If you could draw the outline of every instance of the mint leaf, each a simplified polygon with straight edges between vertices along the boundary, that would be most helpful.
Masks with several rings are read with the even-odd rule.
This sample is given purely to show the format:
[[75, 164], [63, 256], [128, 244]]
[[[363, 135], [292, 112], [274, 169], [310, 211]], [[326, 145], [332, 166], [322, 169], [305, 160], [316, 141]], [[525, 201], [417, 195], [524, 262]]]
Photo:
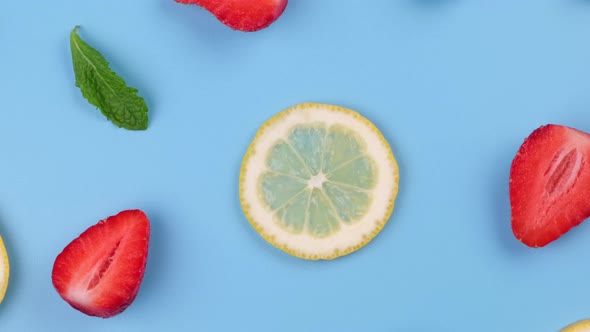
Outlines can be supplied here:
[[146, 130], [148, 125], [148, 109], [144, 99], [137, 95], [138, 90], [127, 85], [124, 80], [111, 70], [107, 61], [100, 53], [82, 40], [77, 34], [78, 26], [71, 31], [70, 42], [73, 64], [76, 80], [76, 86], [80, 88], [83, 96], [90, 103], [95, 106], [116, 126], [132, 130]]

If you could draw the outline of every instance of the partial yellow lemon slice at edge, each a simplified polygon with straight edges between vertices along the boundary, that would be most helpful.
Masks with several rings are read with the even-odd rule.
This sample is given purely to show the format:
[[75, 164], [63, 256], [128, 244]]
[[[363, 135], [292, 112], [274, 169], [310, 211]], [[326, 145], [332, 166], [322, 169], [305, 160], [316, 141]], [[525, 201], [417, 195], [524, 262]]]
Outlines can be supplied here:
[[379, 130], [368, 120], [355, 111], [334, 105], [311, 103], [301, 103], [277, 114], [261, 126], [246, 153], [242, 163], [239, 188], [241, 205], [250, 224], [263, 238], [274, 246], [294, 256], [308, 260], [332, 259], [351, 253], [365, 246], [380, 232], [390, 218], [398, 191], [399, 174], [398, 164], [389, 145]]
[[590, 320], [582, 320], [569, 325], [561, 330], [560, 332], [590, 332]]
[[10, 273], [9, 262], [7, 252], [2, 238], [0, 235], [0, 304], [3, 300], [8, 286], [9, 277]]

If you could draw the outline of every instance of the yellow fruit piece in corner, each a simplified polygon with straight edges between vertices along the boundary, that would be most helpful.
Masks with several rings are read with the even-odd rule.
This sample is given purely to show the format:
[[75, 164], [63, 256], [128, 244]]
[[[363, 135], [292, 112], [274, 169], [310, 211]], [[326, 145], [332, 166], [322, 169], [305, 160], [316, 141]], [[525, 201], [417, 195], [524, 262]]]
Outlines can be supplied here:
[[301, 103], [275, 115], [261, 126], [245, 154], [240, 173], [240, 199], [243, 210], [252, 227], [267, 241], [276, 247], [296, 257], [311, 260], [328, 260], [349, 254], [363, 247], [378, 234], [388, 221], [392, 212], [398, 191], [399, 169], [390, 146], [375, 125], [355, 111], [334, 105], [311, 103]]
[[560, 332], [590, 332], [590, 319], [585, 319], [587, 320], [582, 320], [569, 325], [561, 330]]
[[0, 304], [3, 300], [8, 286], [10, 271], [9, 262], [7, 252], [2, 238], [0, 235]]

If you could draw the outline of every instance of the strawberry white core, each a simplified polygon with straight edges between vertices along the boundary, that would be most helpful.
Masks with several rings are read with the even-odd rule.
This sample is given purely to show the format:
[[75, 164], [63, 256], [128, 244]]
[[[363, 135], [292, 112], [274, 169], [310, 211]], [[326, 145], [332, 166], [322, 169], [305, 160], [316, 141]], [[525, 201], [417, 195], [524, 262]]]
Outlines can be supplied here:
[[86, 275], [79, 277], [80, 282], [74, 285], [68, 290], [67, 295], [68, 299], [73, 302], [83, 306], [87, 306], [92, 304], [94, 297], [92, 291], [97, 287], [98, 287], [101, 280], [108, 271], [121, 244], [121, 239], [114, 246], [107, 257], [94, 263], [94, 265]]
[[565, 193], [568, 189], [572, 187], [581, 171], [583, 162], [583, 155], [575, 148], [568, 151], [564, 150], [560, 151], [556, 156], [545, 174], [548, 177], [545, 190], [548, 195], [552, 197], [558, 197]]
[[75, 303], [79, 306], [86, 307], [91, 305], [92, 303], [92, 298], [88, 293], [86, 289], [78, 287], [74, 287], [76, 288], [70, 288], [65, 295], [67, 299], [73, 303]]

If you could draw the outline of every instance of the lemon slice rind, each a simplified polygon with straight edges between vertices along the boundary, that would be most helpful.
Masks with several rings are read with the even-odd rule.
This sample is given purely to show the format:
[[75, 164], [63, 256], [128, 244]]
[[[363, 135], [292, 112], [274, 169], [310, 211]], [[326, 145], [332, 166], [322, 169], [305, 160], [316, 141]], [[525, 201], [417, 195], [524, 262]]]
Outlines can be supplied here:
[[567, 326], [560, 331], [561, 332], [590, 332], [590, 319], [586, 319], [588, 320], [581, 320]]
[[[349, 254], [365, 246], [381, 231], [388, 221], [394, 208], [399, 182], [399, 171], [397, 162], [388, 143], [379, 130], [367, 119], [356, 112], [340, 106], [314, 103], [301, 103], [280, 112], [264, 123], [258, 130], [243, 159], [240, 172], [239, 187], [240, 202], [246, 218], [259, 235], [272, 245], [296, 257], [311, 260], [329, 260]], [[259, 178], [266, 168], [266, 159], [270, 150], [276, 142], [288, 136], [291, 129], [300, 124], [312, 124], [320, 122], [328, 126], [339, 125], [351, 130], [364, 140], [365, 153], [374, 160], [377, 167], [377, 180], [372, 192], [372, 201], [367, 213], [358, 221], [350, 224], [341, 223], [341, 227], [336, 233], [325, 238], [317, 238], [305, 233], [294, 234], [275, 224], [272, 213], [259, 197]]]
[[10, 272], [9, 262], [7, 252], [2, 238], [0, 235], [0, 303], [2, 303], [4, 299], [8, 285], [9, 278]]

